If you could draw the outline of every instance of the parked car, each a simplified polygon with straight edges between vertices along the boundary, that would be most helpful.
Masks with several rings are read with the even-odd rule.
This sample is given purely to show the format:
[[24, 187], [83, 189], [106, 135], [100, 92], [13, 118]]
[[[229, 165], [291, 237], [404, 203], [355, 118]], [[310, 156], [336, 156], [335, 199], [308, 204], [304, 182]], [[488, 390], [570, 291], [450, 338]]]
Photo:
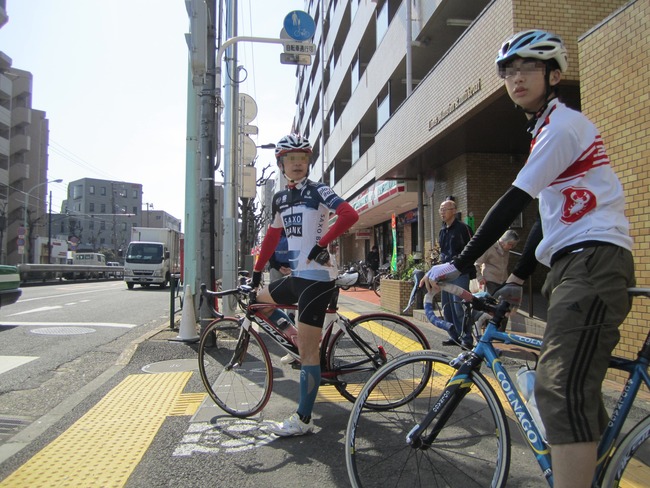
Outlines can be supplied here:
[[[119, 270], [114, 271], [116, 272], [109, 272], [108, 275], [109, 277], [113, 277], [117, 278], [122, 279], [123, 275], [123, 270], [121, 269]], [[122, 267], [122, 265], [118, 262], [108, 262], [107, 261], [106, 266], [117, 267]]]
[[12, 304], [16, 302], [22, 294], [22, 290], [20, 288], [20, 278], [18, 270], [15, 266], [0, 265], [0, 307]]

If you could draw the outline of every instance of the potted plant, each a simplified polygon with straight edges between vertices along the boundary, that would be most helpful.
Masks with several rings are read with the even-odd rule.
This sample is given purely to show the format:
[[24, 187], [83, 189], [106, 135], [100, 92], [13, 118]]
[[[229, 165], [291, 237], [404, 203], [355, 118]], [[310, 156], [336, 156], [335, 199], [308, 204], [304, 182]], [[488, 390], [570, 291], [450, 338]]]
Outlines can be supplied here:
[[413, 272], [417, 269], [424, 270], [424, 262], [420, 260], [416, 254], [412, 254], [398, 262], [397, 279], [386, 278], [382, 280], [381, 289], [382, 292], [380, 302], [381, 307], [393, 313], [405, 315], [412, 315], [412, 307], [405, 311], [408, 305], [410, 296], [413, 286]]

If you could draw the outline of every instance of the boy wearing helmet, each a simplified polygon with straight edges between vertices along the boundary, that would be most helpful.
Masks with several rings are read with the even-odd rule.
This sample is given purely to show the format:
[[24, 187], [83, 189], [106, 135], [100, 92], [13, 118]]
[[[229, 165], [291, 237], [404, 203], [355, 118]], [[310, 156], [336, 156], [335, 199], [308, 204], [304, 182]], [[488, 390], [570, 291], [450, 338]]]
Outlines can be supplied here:
[[[300, 383], [300, 401], [296, 412], [283, 422], [269, 425], [269, 431], [281, 436], [301, 435], [312, 431], [311, 414], [321, 380], [319, 346], [326, 309], [335, 288], [336, 266], [330, 259], [327, 249], [328, 244], [349, 229], [358, 219], [358, 213], [328, 186], [307, 180], [312, 150], [307, 138], [292, 134], [281, 139], [276, 147], [276, 156], [279, 167], [288, 182], [287, 188], [274, 195], [272, 205], [272, 219], [262, 244], [260, 253], [253, 272], [252, 285], [256, 289], [260, 283], [262, 270], [275, 250], [283, 228], [287, 236], [288, 248], [288, 259], [291, 269], [291, 275], [273, 282], [258, 292], [257, 300], [264, 303], [298, 304], [297, 327], [301, 366]], [[335, 224], [329, 228], [330, 211], [338, 215]]]
[[511, 99], [526, 115], [532, 139], [529, 157], [510, 188], [492, 207], [474, 236], [459, 256], [450, 263], [434, 266], [422, 281], [438, 282], [453, 279], [465, 266], [476, 261], [498, 238], [533, 199], [538, 197], [540, 219], [531, 230], [521, 258], [505, 285], [494, 293], [516, 305], [520, 302], [523, 282], [534, 270], [537, 260], [550, 268], [542, 291], [548, 300], [547, 325], [537, 371], [535, 395], [552, 450], [554, 487], [589, 487], [595, 472], [597, 443], [608, 418], [601, 399], [601, 388], [611, 353], [620, 338], [618, 328], [632, 306], [626, 289], [635, 285], [629, 225], [624, 213], [623, 189], [611, 166], [601, 137], [594, 125], [582, 114], [569, 108], [557, 99], [557, 87], [567, 66], [566, 50], [560, 38], [542, 30], [528, 30], [514, 35], [504, 43], [496, 58], [496, 66]]

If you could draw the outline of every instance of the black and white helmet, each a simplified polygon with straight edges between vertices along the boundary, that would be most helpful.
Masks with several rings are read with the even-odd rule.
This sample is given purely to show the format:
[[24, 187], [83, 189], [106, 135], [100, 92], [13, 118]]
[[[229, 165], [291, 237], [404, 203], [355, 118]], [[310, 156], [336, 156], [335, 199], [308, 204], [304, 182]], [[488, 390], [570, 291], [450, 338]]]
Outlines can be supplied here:
[[307, 139], [297, 134], [291, 134], [282, 138], [277, 144], [275, 150], [275, 155], [278, 160], [287, 153], [294, 152], [302, 152], [310, 154], [312, 153], [312, 147]]
[[507, 62], [515, 58], [532, 58], [544, 61], [554, 60], [557, 64], [561, 72], [566, 72], [568, 65], [568, 61], [567, 52], [563, 42], [559, 36], [543, 30], [527, 30], [515, 34], [504, 42], [495, 60], [499, 75]]

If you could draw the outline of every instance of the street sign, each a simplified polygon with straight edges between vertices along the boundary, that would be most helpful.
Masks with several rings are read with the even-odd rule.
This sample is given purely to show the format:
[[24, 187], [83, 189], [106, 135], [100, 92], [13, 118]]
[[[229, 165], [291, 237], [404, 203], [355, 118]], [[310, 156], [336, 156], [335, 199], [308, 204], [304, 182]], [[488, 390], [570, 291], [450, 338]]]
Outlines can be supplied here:
[[245, 123], [249, 123], [256, 118], [258, 112], [258, 108], [256, 103], [254, 99], [249, 95], [244, 93], [240, 93], [239, 98], [240, 103], [240, 107], [243, 113]]
[[314, 55], [316, 52], [316, 44], [312, 43], [304, 42], [284, 42], [284, 52], [292, 54], [305, 54]]
[[243, 165], [247, 165], [252, 164], [255, 159], [257, 155], [257, 150], [256, 146], [254, 142], [247, 134], [243, 136], [242, 163]]
[[303, 11], [297, 10], [288, 13], [283, 22], [284, 28], [290, 37], [298, 41], [305, 41], [312, 38], [315, 32], [315, 22], [309, 14]]
[[307, 66], [311, 64], [311, 55], [305, 54], [296, 54], [280, 53], [280, 60], [281, 64], [303, 65], [307, 65]]

